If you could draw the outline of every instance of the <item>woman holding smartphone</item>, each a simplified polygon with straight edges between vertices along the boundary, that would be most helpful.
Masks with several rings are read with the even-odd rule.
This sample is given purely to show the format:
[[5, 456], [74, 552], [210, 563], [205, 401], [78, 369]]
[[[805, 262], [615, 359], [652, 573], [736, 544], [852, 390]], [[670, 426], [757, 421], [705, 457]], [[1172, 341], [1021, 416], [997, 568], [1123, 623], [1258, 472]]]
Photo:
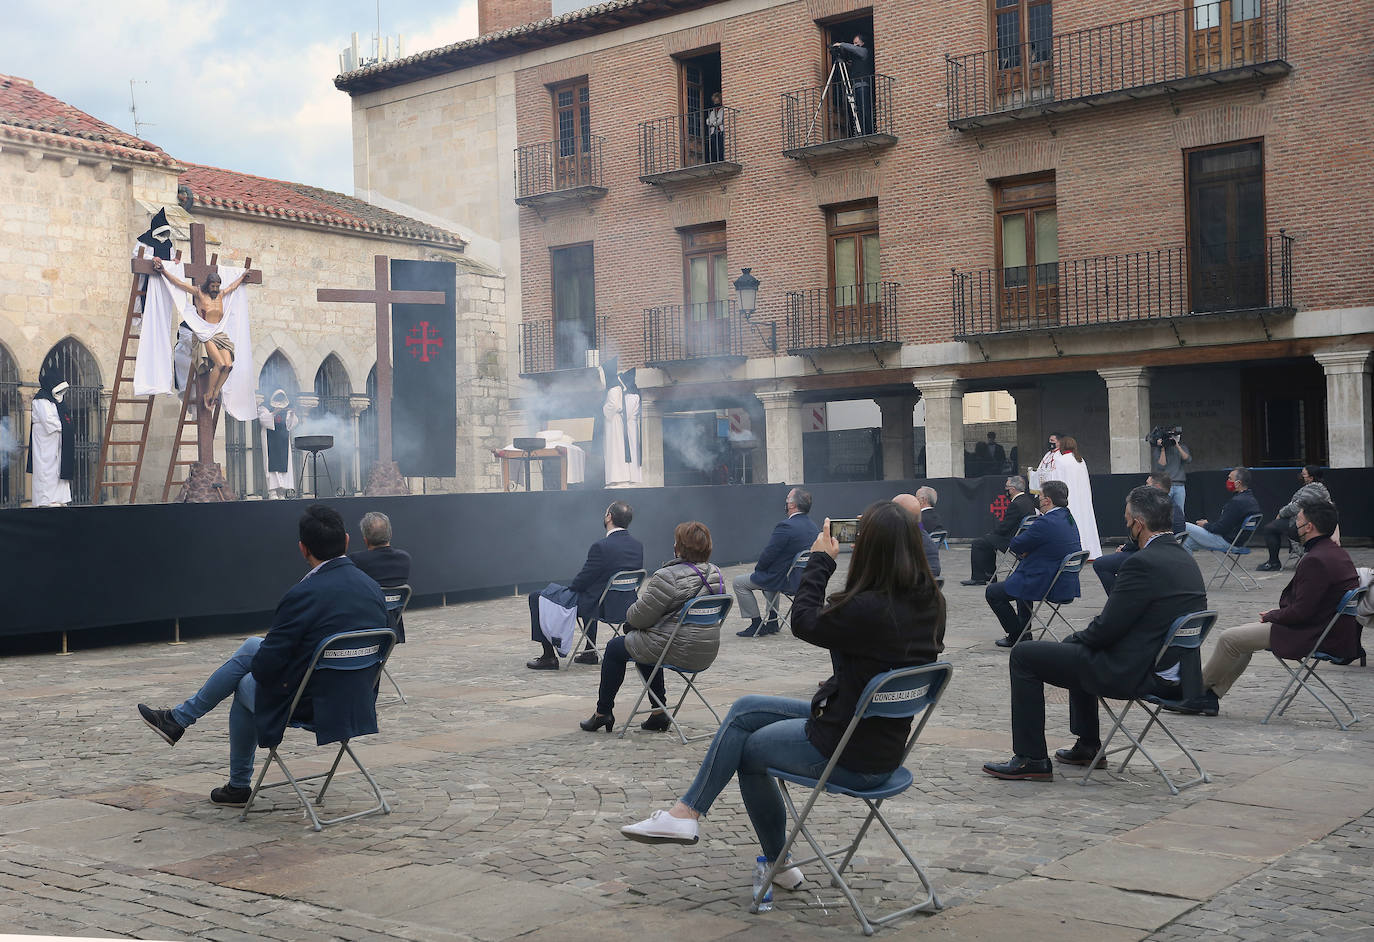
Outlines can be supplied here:
[[[839, 543], [832, 537], [829, 519], [816, 538], [792, 608], [791, 625], [795, 637], [829, 651], [833, 671], [811, 700], [749, 694], [734, 703], [716, 735], [692, 784], [672, 808], [621, 829], [626, 838], [651, 843], [697, 843], [700, 819], [732, 778], [738, 776], [740, 791], [766, 860], [775, 861], [785, 841], [787, 817], [781, 795], [767, 770], [770, 766], [813, 777], [822, 773], [852, 717], [861, 694], [872, 677], [895, 668], [933, 663], [942, 651], [946, 606], [927, 563], [917, 519], [895, 503], [880, 500], [863, 512], [844, 589], [826, 597], [825, 589], [836, 568]], [[832, 783], [866, 789], [884, 781], [900, 762], [912, 720], [873, 717], [861, 721], [832, 775]], [[779, 871], [774, 883], [791, 890], [803, 883], [803, 875], [794, 867]]]

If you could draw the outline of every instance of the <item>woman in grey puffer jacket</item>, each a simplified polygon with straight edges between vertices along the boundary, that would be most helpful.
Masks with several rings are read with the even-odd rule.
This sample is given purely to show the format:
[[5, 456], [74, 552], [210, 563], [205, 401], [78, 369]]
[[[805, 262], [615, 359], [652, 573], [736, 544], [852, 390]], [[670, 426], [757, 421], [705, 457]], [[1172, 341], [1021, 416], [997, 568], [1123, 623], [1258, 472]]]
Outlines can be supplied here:
[[[722, 572], [708, 561], [712, 549], [709, 529], [700, 522], [688, 522], [677, 525], [674, 536], [675, 559], [654, 573], [627, 615], [625, 634], [612, 639], [603, 651], [597, 707], [593, 717], [579, 723], [582, 729], [593, 732], [604, 727], [608, 733], [614, 728], [613, 701], [623, 682], [628, 661], [634, 660], [642, 676], [648, 678], [676, 627], [682, 607], [695, 597], [726, 593]], [[719, 649], [719, 628], [684, 627], [669, 647], [663, 662], [690, 672], [710, 667]], [[669, 728], [668, 715], [657, 709], [640, 728], [658, 732]], [[666, 694], [661, 670], [650, 679], [650, 689], [662, 704]]]

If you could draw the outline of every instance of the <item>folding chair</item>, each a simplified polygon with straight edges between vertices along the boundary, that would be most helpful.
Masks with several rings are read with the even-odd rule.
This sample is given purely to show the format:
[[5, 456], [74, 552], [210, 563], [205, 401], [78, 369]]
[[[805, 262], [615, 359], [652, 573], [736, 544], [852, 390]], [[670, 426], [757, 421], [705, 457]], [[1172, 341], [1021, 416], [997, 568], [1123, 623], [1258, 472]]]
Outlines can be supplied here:
[[[663, 662], [678, 634], [688, 630], [717, 627], [724, 622], [734, 600], [728, 595], [709, 595], [696, 597], [683, 606], [678, 621], [654, 666], [654, 671], [672, 671], [683, 680], [684, 689], [677, 703], [669, 710], [665, 703], [660, 701], [650, 688], [649, 680], [641, 677], [642, 682], [640, 694], [619, 733], [620, 738], [624, 737], [635, 717], [661, 710], [666, 711], [671, 726], [683, 744], [712, 737], [721, 722], [721, 717], [695, 684], [696, 677], [705, 669], [688, 671]], [[676, 719], [689, 692], [694, 693], [708, 709], [716, 720], [716, 727], [705, 733], [688, 737]], [[647, 695], [652, 706], [641, 710], [641, 705]]]
[[[916, 911], [936, 912], [943, 907], [924, 870], [907, 849], [880, 809], [884, 801], [905, 791], [913, 782], [913, 775], [904, 765], [952, 676], [952, 666], [945, 661], [927, 665], [897, 669], [875, 676], [866, 687], [850, 722], [820, 777], [812, 778], [770, 767], [767, 773], [776, 778], [793, 824], [785, 843], [753, 899], [750, 912], [757, 913], [762, 896], [770, 889], [774, 874], [788, 865], [787, 856], [799, 834], [809, 843], [816, 856], [794, 863], [799, 867], [820, 861], [829, 874], [833, 885], [841, 890], [860, 922], [865, 935], [872, 936], [876, 927]], [[874, 820], [878, 822], [917, 875], [927, 895], [924, 900], [878, 918], [870, 918], [843, 877]], [[884, 783], [868, 789], [852, 789], [829, 781], [839, 759], [861, 720], [872, 717], [912, 718], [921, 717], [909, 737], [899, 765]], [[861, 799], [870, 810], [852, 843], [832, 851], [825, 850], [805, 823], [822, 792]], [[799, 813], [788, 788], [788, 782], [811, 790], [810, 795]], [[844, 855], [837, 868], [830, 858]]]
[[[785, 589], [773, 596], [767, 607], [765, 621], [777, 621], [790, 618], [790, 614], [794, 601], [794, 594]], [[786, 584], [789, 589], [793, 584], [793, 573], [804, 569], [812, 553], [808, 550], [797, 553], [785, 576]], [[784, 596], [788, 601], [787, 612], [779, 614], [779, 600]]]
[[[382, 588], [385, 603], [390, 627], [397, 635], [397, 643], [404, 643], [404, 637], [401, 619], [412, 594], [412, 589], [407, 583], [399, 586]], [[383, 674], [395, 689], [400, 702], [404, 704], [408, 702], [399, 685], [387, 668], [383, 665]]]
[[[1019, 563], [1019, 559], [1011, 554], [1009, 550], [997, 550], [997, 557], [998, 561], [995, 567], [995, 581], [1007, 578], [1016, 568]], [[1023, 533], [1038, 518], [1038, 514], [1032, 513], [1022, 518], [1014, 535], [1013, 539]], [[1005, 572], [1001, 567], [1006, 564]]]
[[[1088, 558], [1088, 551], [1081, 550], [1066, 555], [1045, 593], [1032, 610], [1031, 616], [1018, 640], [1022, 639], [1038, 630], [1042, 639], [1047, 632], [1055, 641], [1060, 640], [1053, 630], [1053, 625], [1056, 620], [1061, 621], [1069, 633], [1073, 632], [1073, 626], [1061, 612], [1061, 606], [1070, 604], [1072, 599], [1059, 602], [1051, 601], [1050, 597], [1053, 593], [1058, 582], [1065, 574], [1080, 574]], [[1041, 618], [1041, 611], [1046, 608], [1050, 610], [1047, 618]]]
[[[260, 790], [290, 785], [310, 818], [314, 830], [318, 832], [325, 826], [380, 812], [389, 814], [391, 810], [374, 779], [351, 748], [350, 736], [338, 740], [340, 747], [328, 772], [296, 778], [288, 769], [276, 745], [271, 748], [240, 816], [240, 822], [246, 821]], [[348, 674], [331, 685], [328, 697], [350, 697], [352, 712], [360, 729], [356, 735], [376, 733], [375, 703], [379, 679], [396, 641], [396, 634], [389, 629], [370, 629], [336, 633], [319, 643], [292, 700], [288, 716], [293, 716], [303, 696], [322, 671], [342, 671]], [[324, 777], [314, 803], [323, 805], [325, 794], [345, 753], [364, 776], [373, 791], [377, 804], [366, 810], [326, 819], [318, 817], [300, 783]], [[282, 770], [286, 780], [263, 785], [266, 775], [274, 760]], [[315, 732], [315, 723], [291, 721], [289, 726]], [[320, 691], [311, 691], [316, 710], [321, 704]], [[331, 744], [320, 740], [317, 732], [317, 745]]]
[[[1287, 710], [1302, 689], [1306, 689], [1332, 716], [1343, 731], [1361, 719], [1351, 706], [1315, 672], [1322, 661], [1341, 665], [1349, 662], [1319, 650], [1338, 619], [1346, 615], [1355, 616], [1358, 607], [1369, 591], [1369, 587], [1358, 587], [1345, 593], [1336, 610], [1309, 653], [1299, 660], [1297, 671], [1287, 661], [1275, 653], [1275, 657], [1288, 673], [1290, 678], [1284, 689], [1261, 723], [1266, 725], [1276, 712], [1281, 716]], [[1350, 717], [1348, 724], [1308, 681], [1315, 680], [1345, 708]]]
[[932, 531], [929, 535], [933, 542], [937, 544], [942, 550], [949, 550], [948, 541], [948, 531], [941, 529]]
[[1247, 545], [1250, 538], [1258, 528], [1263, 518], [1262, 514], [1252, 514], [1245, 519], [1233, 540], [1224, 551], [1203, 547], [1207, 551], [1222, 554], [1216, 570], [1208, 581], [1207, 588], [1211, 588], [1218, 575], [1223, 577], [1217, 588], [1222, 588], [1233, 574], [1247, 591], [1259, 585], [1258, 581], [1240, 565], [1240, 557], [1251, 552]]
[[[578, 618], [579, 632], [560, 668], [569, 670], [575, 656], [583, 651], [590, 623], [594, 620], [609, 627], [612, 638], [621, 633], [626, 611], [637, 599], [638, 593], [647, 575], [646, 570], [620, 571], [612, 576], [603, 590], [596, 606], [594, 619], [588, 620]], [[618, 617], [608, 618], [606, 606], [609, 597], [617, 606], [611, 610]]]
[[[1122, 773], [1137, 752], [1143, 755], [1163, 779], [1173, 796], [1183, 789], [1212, 780], [1195, 757], [1170, 730], [1161, 716], [1162, 698], [1150, 692], [1127, 700], [1118, 714], [1114, 712], [1105, 697], [1099, 697], [1100, 705], [1113, 720], [1113, 725], [1079, 784], [1087, 785], [1097, 764], [1110, 756], [1123, 751], [1128, 752], [1117, 771]], [[1171, 648], [1179, 652], [1200, 650], [1202, 643], [1217, 619], [1216, 611], [1205, 611], [1182, 616], [1171, 625], [1155, 662], [1157, 668]], [[1142, 743], [1148, 733], [1155, 726], [1159, 727], [1192, 764], [1197, 773], [1195, 777], [1181, 784], [1175, 783]], [[1132, 706], [1138, 706], [1150, 718], [1139, 734], [1134, 736], [1123, 724]], [[1128, 739], [1131, 745], [1108, 748], [1118, 730]]]

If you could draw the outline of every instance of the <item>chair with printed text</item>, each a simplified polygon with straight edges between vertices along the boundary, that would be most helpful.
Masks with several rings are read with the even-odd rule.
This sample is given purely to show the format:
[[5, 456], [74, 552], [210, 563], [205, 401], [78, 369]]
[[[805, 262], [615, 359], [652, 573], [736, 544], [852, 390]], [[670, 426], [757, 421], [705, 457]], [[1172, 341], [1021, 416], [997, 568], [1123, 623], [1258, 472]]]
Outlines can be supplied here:
[[638, 598], [638, 594], [647, 575], [644, 569], [629, 571], [619, 571], [613, 575], [602, 592], [595, 609], [593, 619], [578, 618], [579, 631], [574, 643], [570, 646], [561, 666], [565, 670], [570, 669], [576, 655], [582, 652], [589, 629], [593, 621], [609, 627], [611, 636], [603, 640], [603, 644], [622, 632], [624, 620], [629, 609]]
[[[290, 785], [309, 817], [314, 830], [379, 812], [391, 813], [377, 783], [352, 748], [351, 739], [377, 733], [376, 702], [379, 681], [397, 638], [391, 629], [370, 629], [337, 633], [319, 643], [291, 702], [288, 726], [316, 733], [316, 745], [340, 744], [329, 771], [297, 778], [289, 769], [281, 755], [281, 743], [271, 748], [238, 820], [245, 821], [261, 790]], [[302, 787], [303, 782], [324, 778], [313, 803], [320, 806], [345, 754], [350, 758], [372, 789], [376, 804], [364, 810], [329, 818], [320, 818]], [[264, 779], [274, 761], [280, 768], [286, 779], [264, 785]], [[318, 729], [320, 717], [329, 715], [332, 739]], [[299, 710], [308, 691], [311, 710], [308, 718], [301, 716]]]
[[[876, 928], [916, 911], [935, 912], [943, 907], [924, 870], [904, 844], [880, 809], [884, 801], [906, 791], [915, 780], [905, 763], [948, 685], [953, 669], [946, 661], [888, 671], [872, 678], [860, 698], [852, 718], [821, 775], [813, 778], [769, 767], [768, 771], [777, 781], [793, 824], [782, 849], [761, 883], [750, 908], [755, 914], [777, 871], [792, 864], [800, 868], [819, 861], [830, 875], [832, 885], [843, 893], [859, 921], [865, 935], [872, 935]], [[926, 894], [925, 899], [878, 918], [870, 917], [844, 876], [873, 822], [877, 821], [917, 876]], [[916, 719], [902, 755], [902, 761], [884, 783], [867, 789], [853, 789], [830, 782], [839, 759], [861, 721], [867, 718]], [[826, 850], [807, 826], [808, 818], [822, 793], [861, 799], [869, 810], [853, 841], [838, 849]], [[791, 863], [786, 859], [798, 836], [804, 837], [816, 856]], [[811, 791], [800, 811], [788, 788], [789, 783]], [[837, 867], [832, 858], [843, 856]]]
[[[389, 626], [397, 636], [397, 644], [405, 642], [403, 615], [412, 594], [412, 588], [407, 584], [391, 587], [382, 587], [383, 595], [388, 617]], [[401, 703], [407, 703], [405, 696], [391, 672], [384, 665], [383, 674], [395, 689]]]

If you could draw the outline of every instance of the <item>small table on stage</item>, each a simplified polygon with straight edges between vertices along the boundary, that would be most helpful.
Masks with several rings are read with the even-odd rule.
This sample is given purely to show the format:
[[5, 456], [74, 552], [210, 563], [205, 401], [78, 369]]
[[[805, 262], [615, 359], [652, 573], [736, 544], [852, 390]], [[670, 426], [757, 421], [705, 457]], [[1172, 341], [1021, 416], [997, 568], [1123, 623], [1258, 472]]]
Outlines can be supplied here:
[[517, 449], [502, 449], [492, 452], [501, 462], [504, 492], [511, 492], [511, 461], [524, 462], [526, 466], [525, 471], [528, 480], [531, 462], [547, 459], [558, 459], [560, 475], [560, 490], [567, 490], [567, 472], [568, 464], [566, 452], [554, 448], [544, 448], [528, 452]]

